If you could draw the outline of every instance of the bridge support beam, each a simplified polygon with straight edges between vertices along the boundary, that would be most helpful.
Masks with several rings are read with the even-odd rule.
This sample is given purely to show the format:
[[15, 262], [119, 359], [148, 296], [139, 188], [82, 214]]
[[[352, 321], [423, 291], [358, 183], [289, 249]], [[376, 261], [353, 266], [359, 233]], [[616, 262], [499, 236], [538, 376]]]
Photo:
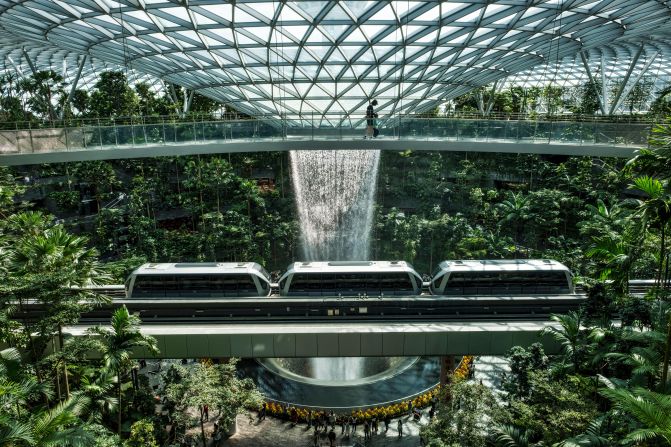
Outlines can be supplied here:
[[[528, 346], [535, 342], [541, 342], [549, 355], [560, 351], [556, 341], [547, 336], [541, 337], [538, 332], [548, 326], [557, 326], [550, 322], [512, 322], [382, 323], [369, 322], [351, 323], [338, 323], [335, 319], [333, 323], [293, 323], [284, 325], [276, 323], [242, 324], [154, 324], [141, 326], [142, 333], [156, 338], [160, 349], [159, 358], [214, 358], [231, 357], [254, 358], [291, 357], [351, 357], [400, 356], [437, 356], [457, 358], [464, 355], [504, 355], [514, 346]], [[88, 326], [72, 326], [63, 330], [70, 337], [85, 337]], [[149, 351], [139, 350], [132, 355], [136, 358], [151, 358]], [[95, 358], [99, 353], [91, 353], [91, 358]]]

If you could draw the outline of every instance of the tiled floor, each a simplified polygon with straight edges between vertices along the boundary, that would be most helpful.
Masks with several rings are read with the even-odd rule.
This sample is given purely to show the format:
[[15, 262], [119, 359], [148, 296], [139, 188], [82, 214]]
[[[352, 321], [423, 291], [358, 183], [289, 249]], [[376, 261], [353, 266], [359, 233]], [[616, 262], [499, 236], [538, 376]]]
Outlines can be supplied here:
[[[286, 446], [313, 447], [313, 430], [306, 430], [306, 423], [293, 427], [291, 423], [272, 419], [267, 419], [261, 422], [255, 420], [250, 422], [249, 417], [240, 415], [238, 419], [238, 430], [236, 434], [219, 445], [223, 447], [275, 447]], [[397, 419], [392, 421], [388, 433], [384, 435], [384, 424], [379, 424], [383, 432], [373, 436], [368, 444], [364, 444], [363, 433], [363, 427], [359, 426], [355, 435], [348, 438], [341, 435], [341, 428], [337, 426], [335, 431], [337, 435], [336, 446], [341, 447], [367, 446], [374, 447], [414, 447], [420, 445], [419, 434], [420, 424], [402, 417], [404, 437], [399, 438], [396, 429]], [[319, 447], [326, 447], [330, 445], [327, 437], [322, 437], [319, 441]], [[424, 416], [422, 424], [428, 422]]]

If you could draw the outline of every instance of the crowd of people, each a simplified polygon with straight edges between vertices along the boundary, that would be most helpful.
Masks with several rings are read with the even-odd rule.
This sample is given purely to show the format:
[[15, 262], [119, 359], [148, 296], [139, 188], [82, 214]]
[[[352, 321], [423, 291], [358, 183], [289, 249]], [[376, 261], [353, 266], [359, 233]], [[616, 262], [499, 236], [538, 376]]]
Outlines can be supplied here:
[[[371, 440], [375, 435], [387, 434], [390, 429], [395, 430], [398, 437], [403, 437], [404, 421], [412, 420], [419, 423], [423, 417], [423, 413], [421, 409], [413, 405], [412, 400], [404, 404], [406, 411], [401, 415], [397, 415], [395, 422], [389, 413], [382, 417], [359, 418], [356, 411], [349, 414], [337, 414], [332, 410], [297, 409], [296, 407], [282, 406], [282, 417], [290, 421], [292, 427], [304, 422], [307, 430], [313, 429], [313, 446], [319, 446], [321, 439], [327, 439], [332, 447], [336, 445], [336, 439], [340, 436], [347, 439], [357, 436], [357, 431], [363, 434], [364, 440]], [[267, 404], [263, 403], [258, 413], [259, 422], [265, 420], [268, 410]], [[433, 418], [435, 414], [436, 398], [430, 401], [428, 413], [429, 420]]]

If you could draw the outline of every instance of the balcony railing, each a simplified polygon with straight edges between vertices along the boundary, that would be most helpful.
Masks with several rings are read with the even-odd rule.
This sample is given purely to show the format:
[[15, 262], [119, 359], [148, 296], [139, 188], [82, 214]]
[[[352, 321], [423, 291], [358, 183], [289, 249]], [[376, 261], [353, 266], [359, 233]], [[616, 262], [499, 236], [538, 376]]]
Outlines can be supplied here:
[[[263, 117], [251, 119], [217, 119], [201, 117], [178, 118], [172, 117], [123, 118], [72, 120], [47, 123], [3, 123], [0, 127], [0, 155], [32, 154], [68, 151], [99, 150], [145, 146], [223, 143], [234, 141], [325, 140], [364, 139], [366, 124], [363, 116], [314, 115]], [[646, 147], [652, 122], [643, 119], [619, 118], [614, 119], [575, 117], [572, 121], [564, 117], [543, 117], [535, 119], [505, 116], [484, 118], [456, 116], [437, 117], [391, 116], [377, 120], [381, 139], [492, 142]]]

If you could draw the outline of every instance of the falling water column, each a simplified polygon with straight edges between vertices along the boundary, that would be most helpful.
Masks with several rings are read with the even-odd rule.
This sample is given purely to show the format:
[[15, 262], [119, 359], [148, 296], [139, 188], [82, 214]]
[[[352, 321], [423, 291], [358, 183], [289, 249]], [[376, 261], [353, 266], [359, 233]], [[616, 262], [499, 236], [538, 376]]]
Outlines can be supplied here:
[[[370, 243], [380, 151], [376, 150], [351, 150], [329, 151], [320, 150], [316, 151], [290, 151], [293, 183], [296, 195], [303, 251], [303, 261], [369, 260]], [[362, 377], [364, 358], [314, 358], [310, 363], [314, 376], [324, 380], [345, 381]]]

